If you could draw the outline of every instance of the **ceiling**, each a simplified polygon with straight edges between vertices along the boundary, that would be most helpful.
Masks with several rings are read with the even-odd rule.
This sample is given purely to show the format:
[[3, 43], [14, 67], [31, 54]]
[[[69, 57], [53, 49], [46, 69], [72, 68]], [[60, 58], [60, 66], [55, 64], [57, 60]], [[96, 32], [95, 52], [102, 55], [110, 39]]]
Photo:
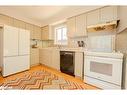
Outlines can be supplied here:
[[35, 24], [40, 26], [44, 26], [45, 25], [50, 24], [63, 20], [68, 19], [66, 18], [70, 17], [92, 10], [102, 7], [103, 6], [0, 6], [0, 13], [3, 14], [19, 19], [25, 21], [29, 23]]

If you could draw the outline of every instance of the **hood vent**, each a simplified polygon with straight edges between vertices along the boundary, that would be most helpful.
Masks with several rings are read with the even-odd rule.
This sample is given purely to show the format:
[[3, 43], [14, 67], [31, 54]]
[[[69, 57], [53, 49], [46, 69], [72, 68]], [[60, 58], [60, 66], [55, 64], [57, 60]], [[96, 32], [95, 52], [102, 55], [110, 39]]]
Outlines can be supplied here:
[[117, 28], [118, 25], [120, 20], [115, 20], [117, 21], [113, 21], [105, 23], [93, 25], [87, 26], [87, 30], [88, 32], [101, 31], [107, 29], [109, 30], [110, 28], [110, 30], [113, 29]]

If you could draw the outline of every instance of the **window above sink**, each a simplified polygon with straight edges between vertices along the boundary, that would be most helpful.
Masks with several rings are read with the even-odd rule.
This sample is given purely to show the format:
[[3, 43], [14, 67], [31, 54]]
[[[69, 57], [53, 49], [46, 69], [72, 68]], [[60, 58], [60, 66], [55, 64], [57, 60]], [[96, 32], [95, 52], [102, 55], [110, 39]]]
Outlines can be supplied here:
[[55, 33], [54, 37], [55, 41], [54, 42], [55, 45], [67, 45], [67, 38], [68, 40], [67, 35], [67, 28], [66, 24], [61, 24], [63, 25], [59, 24], [61, 25], [56, 25], [54, 28], [54, 35]]

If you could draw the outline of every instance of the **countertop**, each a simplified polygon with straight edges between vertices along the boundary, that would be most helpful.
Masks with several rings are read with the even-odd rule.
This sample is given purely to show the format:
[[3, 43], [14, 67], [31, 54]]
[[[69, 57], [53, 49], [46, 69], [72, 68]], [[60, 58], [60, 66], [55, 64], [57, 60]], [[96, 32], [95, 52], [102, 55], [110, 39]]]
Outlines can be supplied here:
[[74, 48], [60, 47], [62, 48], [54, 47], [48, 47], [46, 48], [42, 48], [39, 50], [44, 49], [54, 50], [65, 51], [71, 51], [78, 52], [82, 52], [85, 54], [83, 55], [91, 56], [100, 57], [113, 58], [123, 58], [123, 54], [118, 52], [98, 52], [88, 51], [87, 49], [81, 48]]
[[73, 48], [61, 47], [62, 48], [56, 47], [49, 47], [45, 48], [40, 48], [43, 49], [50, 49], [62, 51], [71, 51], [78, 52], [82, 52], [87, 51], [83, 48]]

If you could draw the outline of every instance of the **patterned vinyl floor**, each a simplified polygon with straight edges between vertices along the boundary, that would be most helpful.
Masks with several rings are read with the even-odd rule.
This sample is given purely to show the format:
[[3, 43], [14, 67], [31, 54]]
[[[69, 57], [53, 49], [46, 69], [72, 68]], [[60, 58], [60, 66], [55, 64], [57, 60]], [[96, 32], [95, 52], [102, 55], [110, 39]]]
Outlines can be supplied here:
[[80, 83], [69, 78], [68, 79], [58, 75], [59, 74], [53, 73], [43, 68], [43, 66], [40, 66], [36, 67], [31, 69], [31, 70], [16, 74], [2, 79], [2, 81], [0, 81], [0, 89], [19, 89], [23, 90], [24, 89], [28, 90], [41, 89], [39, 90], [44, 89], [63, 89], [70, 90], [81, 89], [79, 90], [84, 89], [88, 89], [89, 87], [88, 85], [84, 83]]

